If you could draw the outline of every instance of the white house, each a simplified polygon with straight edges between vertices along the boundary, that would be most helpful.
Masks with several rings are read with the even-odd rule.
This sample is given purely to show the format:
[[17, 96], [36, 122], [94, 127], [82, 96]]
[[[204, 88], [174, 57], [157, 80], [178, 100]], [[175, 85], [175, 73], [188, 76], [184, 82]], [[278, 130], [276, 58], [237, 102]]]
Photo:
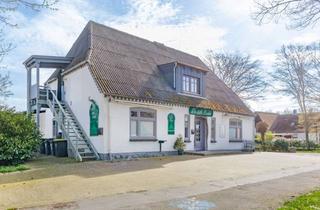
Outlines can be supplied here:
[[[177, 136], [182, 135], [186, 144], [186, 151], [227, 150], [236, 150], [240, 151], [245, 149], [245, 142], [254, 140], [254, 115], [246, 106], [235, 93], [230, 90], [198, 57], [170, 48], [160, 43], [149, 41], [90, 21], [82, 32], [65, 57], [47, 56], [32, 56], [24, 62], [28, 73], [28, 111], [37, 115], [36, 120], [46, 138], [53, 137], [60, 131], [69, 143], [70, 153], [80, 160], [93, 157], [101, 159], [122, 158], [133, 156], [145, 156], [159, 154], [159, 141], [163, 140], [162, 147], [162, 154], [175, 154], [173, 146]], [[57, 68], [42, 88], [39, 84], [39, 76], [41, 68]], [[31, 75], [32, 69], [36, 69], [37, 76], [36, 84], [32, 86]]]

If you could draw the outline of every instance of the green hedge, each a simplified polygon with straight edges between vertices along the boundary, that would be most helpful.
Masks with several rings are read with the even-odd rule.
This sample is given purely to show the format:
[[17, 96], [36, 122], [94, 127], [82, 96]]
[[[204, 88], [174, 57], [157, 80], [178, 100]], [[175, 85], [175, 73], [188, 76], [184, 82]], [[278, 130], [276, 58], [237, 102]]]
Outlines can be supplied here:
[[33, 156], [34, 152], [38, 149], [40, 142], [41, 136], [38, 130], [35, 125], [34, 121], [31, 117], [27, 117], [25, 113], [17, 113], [11, 109], [0, 108], [0, 165], [8, 165], [17, 164], [25, 161], [29, 159]]
[[[287, 152], [292, 149], [301, 150], [307, 150], [307, 145], [305, 141], [298, 140], [294, 140], [278, 139], [279, 140], [271, 141], [265, 141], [264, 143], [260, 141], [255, 140], [256, 145], [256, 149], [259, 151], [274, 151]], [[319, 144], [314, 143], [316, 142], [309, 141], [309, 146], [310, 150], [315, 150], [319, 148], [320, 148]]]

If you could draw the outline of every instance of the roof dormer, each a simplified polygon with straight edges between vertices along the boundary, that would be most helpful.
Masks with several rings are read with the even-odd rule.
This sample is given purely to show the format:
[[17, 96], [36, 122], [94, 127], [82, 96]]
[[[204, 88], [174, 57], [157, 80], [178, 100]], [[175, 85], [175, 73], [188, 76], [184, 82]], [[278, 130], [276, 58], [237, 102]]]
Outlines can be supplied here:
[[204, 78], [208, 70], [177, 62], [173, 62], [171, 63], [163, 64], [158, 66], [163, 75], [170, 86], [177, 91], [177, 93], [194, 97], [205, 97], [205, 80]]

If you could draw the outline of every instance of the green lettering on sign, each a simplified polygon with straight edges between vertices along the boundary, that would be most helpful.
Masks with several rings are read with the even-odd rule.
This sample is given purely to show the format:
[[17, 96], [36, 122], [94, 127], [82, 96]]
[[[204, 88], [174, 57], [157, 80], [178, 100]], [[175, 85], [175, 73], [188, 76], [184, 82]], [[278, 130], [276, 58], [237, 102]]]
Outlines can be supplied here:
[[99, 124], [98, 126], [99, 119], [99, 108], [95, 101], [93, 100], [91, 100], [91, 104], [89, 112], [90, 118], [90, 136], [98, 136], [99, 134]]
[[213, 115], [213, 110], [211, 109], [206, 108], [194, 107], [189, 107], [189, 114], [200, 116], [212, 117]]
[[175, 133], [175, 117], [173, 113], [169, 113], [167, 119], [168, 117], [168, 135], [174, 135]]

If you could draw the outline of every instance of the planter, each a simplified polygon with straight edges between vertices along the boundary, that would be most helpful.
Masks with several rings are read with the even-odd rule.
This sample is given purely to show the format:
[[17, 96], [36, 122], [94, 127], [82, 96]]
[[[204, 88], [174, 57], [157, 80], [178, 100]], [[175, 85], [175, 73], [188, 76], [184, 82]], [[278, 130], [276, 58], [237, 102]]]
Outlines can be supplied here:
[[184, 154], [184, 150], [178, 150], [178, 155], [183, 155]]
[[67, 144], [67, 140], [61, 139], [57, 139], [53, 141], [54, 148], [54, 152], [55, 156], [60, 157], [67, 157], [68, 155]]

